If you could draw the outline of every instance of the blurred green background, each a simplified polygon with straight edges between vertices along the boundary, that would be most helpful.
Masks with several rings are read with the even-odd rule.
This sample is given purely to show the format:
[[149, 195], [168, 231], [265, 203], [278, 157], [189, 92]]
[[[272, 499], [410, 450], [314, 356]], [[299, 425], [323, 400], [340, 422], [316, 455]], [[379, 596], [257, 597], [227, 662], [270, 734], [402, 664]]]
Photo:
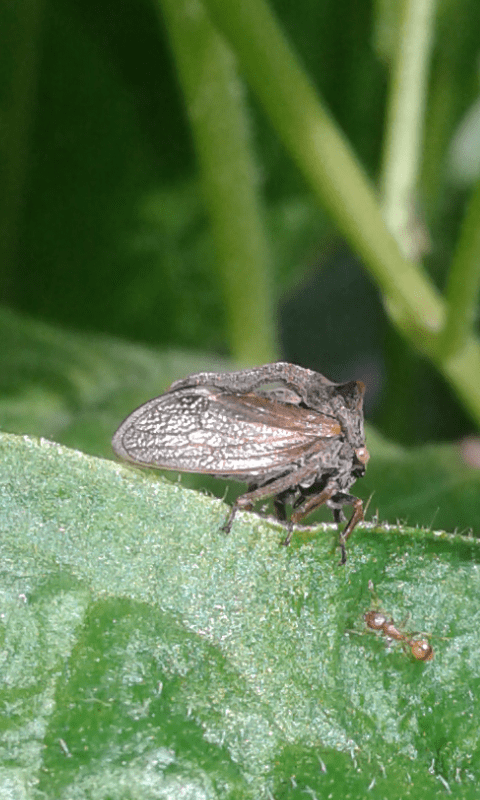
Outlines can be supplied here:
[[[77, 332], [111, 334], [167, 352], [171, 347], [189, 352], [198, 371], [214, 358], [227, 357], [231, 366], [280, 358], [322, 371], [334, 380], [360, 378], [367, 383], [367, 415], [385, 435], [403, 444], [456, 439], [476, 428], [470, 411], [429, 360], [400, 335], [385, 312], [381, 292], [362, 254], [344, 240], [341, 224], [317, 202], [259, 99], [244, 79], [241, 47], [230, 65], [233, 92], [238, 92], [260, 233], [263, 264], [236, 262], [237, 284], [233, 292], [225, 276], [205, 173], [208, 169], [196, 155], [195, 113], [176, 22], [169, 2], [89, 0], [21, 0], [0, 7], [0, 36], [2, 40], [1, 109], [2, 118], [0, 223], [1, 297], [4, 309]], [[431, 13], [419, 166], [416, 178], [415, 221], [426, 241], [421, 254], [433, 286], [443, 292], [459, 240], [466, 206], [478, 176], [480, 129], [478, 58], [480, 37], [480, 5], [474, 0], [438, 4]], [[360, 3], [349, 0], [302, 0], [294, 4], [277, 0], [270, 6], [304, 69], [374, 185], [381, 182], [388, 121], [387, 109], [401, 27], [402, 4], [394, 2]], [[4, 387], [10, 398], [27, 381], [50, 383], [47, 349], [37, 353], [33, 342], [28, 376], [15, 353], [24, 320], [9, 313], [4, 326]], [[187, 41], [188, 54], [193, 61], [199, 55]], [[22, 353], [31, 344], [22, 339]]]

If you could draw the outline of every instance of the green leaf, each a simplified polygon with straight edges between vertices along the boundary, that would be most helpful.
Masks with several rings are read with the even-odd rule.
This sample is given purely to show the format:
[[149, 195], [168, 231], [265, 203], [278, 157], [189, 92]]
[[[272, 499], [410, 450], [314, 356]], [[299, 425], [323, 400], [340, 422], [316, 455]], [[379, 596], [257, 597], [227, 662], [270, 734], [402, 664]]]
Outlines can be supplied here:
[[[347, 566], [339, 567], [334, 527], [297, 533], [290, 548], [281, 548], [281, 526], [246, 513], [239, 514], [229, 537], [219, 530], [228, 509], [221, 502], [128, 467], [86, 456], [49, 442], [3, 434], [0, 438], [2, 642], [1, 698], [3, 710], [0, 773], [1, 796], [32, 798], [229, 798], [363, 797], [381, 798], [444, 797], [448, 786], [453, 796], [475, 798], [480, 772], [478, 739], [479, 689], [478, 651], [479, 545], [468, 538], [383, 526], [358, 528], [350, 542]], [[379, 605], [408, 631], [427, 631], [436, 655], [429, 663], [415, 662], [397, 641], [388, 647], [384, 637], [366, 632], [362, 614]]]

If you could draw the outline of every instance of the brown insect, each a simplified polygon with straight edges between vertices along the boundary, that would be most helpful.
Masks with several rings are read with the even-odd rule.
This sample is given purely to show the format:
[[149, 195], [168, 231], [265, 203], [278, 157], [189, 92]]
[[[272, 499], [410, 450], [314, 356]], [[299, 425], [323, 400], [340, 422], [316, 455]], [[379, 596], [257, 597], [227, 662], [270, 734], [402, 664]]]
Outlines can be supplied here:
[[[131, 413], [116, 431], [112, 441], [113, 448], [120, 457], [143, 466], [215, 475], [221, 478], [248, 482], [248, 491], [236, 500], [223, 528], [228, 533], [239, 508], [251, 509], [256, 502], [272, 496], [276, 517], [285, 523], [287, 503], [293, 505], [284, 544], [291, 542], [293, 525], [324, 504], [331, 508], [336, 522], [344, 521], [343, 505], [352, 505], [353, 514], [340, 536], [341, 564], [346, 562], [345, 543], [359, 521], [363, 520], [363, 503], [347, 491], [357, 478], [363, 476], [369, 457], [363, 429], [363, 404], [364, 386], [359, 380], [336, 385], [319, 373], [289, 363], [280, 362], [229, 373], [198, 373], [173, 383], [164, 394], [147, 402]], [[277, 384], [271, 388], [261, 388], [269, 384]]]
[[376, 631], [380, 631], [388, 638], [397, 640], [402, 642], [409, 647], [412, 655], [416, 660], [427, 661], [434, 659], [434, 651], [427, 639], [413, 639], [398, 629], [395, 625], [393, 619], [389, 619], [386, 615], [379, 611], [371, 610], [364, 614], [364, 620], [369, 628]]

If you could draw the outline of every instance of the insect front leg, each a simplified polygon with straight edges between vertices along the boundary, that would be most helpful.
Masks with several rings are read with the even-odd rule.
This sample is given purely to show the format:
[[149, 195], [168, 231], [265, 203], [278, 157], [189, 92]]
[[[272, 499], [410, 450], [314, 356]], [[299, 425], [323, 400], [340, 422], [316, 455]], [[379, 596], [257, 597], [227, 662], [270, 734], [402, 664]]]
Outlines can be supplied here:
[[354, 510], [352, 516], [344, 529], [340, 534], [340, 546], [342, 554], [341, 559], [343, 565], [346, 561], [346, 553], [345, 544], [357, 524], [364, 520], [363, 503], [361, 499], [349, 494], [339, 494], [332, 498], [333, 501], [342, 503], [342, 505], [351, 505]]
[[354, 510], [352, 515], [342, 534], [343, 542], [348, 539], [356, 525], [364, 519], [363, 507], [363, 503], [361, 499], [349, 494], [342, 494], [335, 495], [332, 499], [335, 502], [339, 502], [343, 505], [351, 505]]
[[353, 515], [339, 537], [339, 544], [341, 551], [341, 564], [346, 563], [346, 551], [345, 544], [357, 523], [363, 520], [363, 504], [361, 500], [352, 495], [336, 492], [337, 486], [336, 481], [328, 482], [321, 492], [306, 499], [292, 515], [291, 522], [296, 523], [320, 506], [330, 501], [338, 507], [333, 507], [334, 518], [337, 523], [345, 519], [341, 506], [346, 505], [352, 505], [354, 509]]

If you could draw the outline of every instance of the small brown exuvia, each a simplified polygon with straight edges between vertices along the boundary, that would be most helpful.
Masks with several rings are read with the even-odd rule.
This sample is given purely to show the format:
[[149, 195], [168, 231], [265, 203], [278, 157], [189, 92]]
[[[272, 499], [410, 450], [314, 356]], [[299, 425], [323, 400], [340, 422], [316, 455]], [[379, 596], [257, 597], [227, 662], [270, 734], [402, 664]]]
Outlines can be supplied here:
[[198, 373], [173, 383], [165, 393], [147, 402], [131, 413], [119, 427], [112, 440], [113, 449], [120, 457], [139, 465], [164, 469], [207, 474], [248, 483], [248, 491], [236, 500], [224, 526], [225, 532], [230, 530], [236, 511], [241, 508], [251, 508], [255, 502], [272, 496], [276, 518], [286, 522], [286, 504], [292, 504], [284, 545], [291, 541], [293, 525], [324, 503], [331, 509], [337, 523], [345, 520], [342, 509], [345, 504], [353, 506], [353, 514], [339, 538], [343, 564], [346, 560], [345, 544], [357, 523], [363, 519], [363, 502], [347, 492], [355, 480], [364, 475], [369, 456], [365, 443], [363, 420], [364, 385], [359, 381], [336, 384], [316, 372], [283, 361], [249, 369], [226, 373]]

